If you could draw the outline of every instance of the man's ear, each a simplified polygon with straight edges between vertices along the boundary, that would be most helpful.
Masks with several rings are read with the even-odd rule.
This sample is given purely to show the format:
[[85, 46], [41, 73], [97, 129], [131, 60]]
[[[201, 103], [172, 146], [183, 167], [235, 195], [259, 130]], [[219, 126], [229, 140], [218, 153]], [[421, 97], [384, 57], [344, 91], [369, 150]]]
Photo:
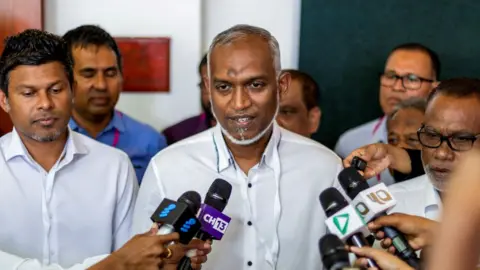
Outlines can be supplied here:
[[316, 133], [320, 125], [322, 113], [321, 109], [317, 106], [316, 106], [309, 111], [309, 130], [310, 134]]
[[210, 81], [208, 76], [204, 76], [203, 78], [202, 76], [201, 82], [204, 86], [206, 91], [210, 94]]
[[8, 98], [4, 92], [3, 93], [3, 89], [1, 90], [0, 91], [0, 107], [7, 113], [9, 113], [10, 109], [10, 104], [9, 106]]
[[438, 86], [440, 83], [440, 81], [436, 81], [432, 82], [432, 90], [437, 87], [438, 87]]
[[280, 91], [280, 97], [282, 98], [285, 94], [290, 86], [291, 80], [291, 74], [288, 72], [282, 72], [279, 77], [278, 82], [279, 87], [278, 91]]

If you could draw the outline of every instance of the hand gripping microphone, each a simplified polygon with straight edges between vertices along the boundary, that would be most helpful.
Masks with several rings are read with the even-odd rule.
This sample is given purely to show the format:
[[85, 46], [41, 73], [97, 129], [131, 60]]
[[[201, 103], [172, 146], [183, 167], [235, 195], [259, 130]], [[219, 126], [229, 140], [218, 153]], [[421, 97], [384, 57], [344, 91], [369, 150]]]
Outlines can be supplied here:
[[[353, 207], [348, 203], [340, 192], [335, 188], [331, 187], [324, 190], [320, 195], [320, 201], [327, 217], [326, 224], [330, 232], [337, 236], [342, 240], [347, 242], [347, 243], [358, 247], [369, 246], [369, 245], [365, 237], [369, 235], [369, 231], [362, 219]], [[378, 267], [374, 261], [367, 258], [367, 260], [369, 267]]]
[[188, 244], [199, 230], [201, 226], [200, 221], [196, 218], [196, 214], [200, 208], [201, 198], [197, 192], [193, 191], [187, 191], [179, 197], [179, 198], [176, 202], [166, 198], [162, 201], [151, 217], [151, 220], [159, 225], [159, 229], [157, 235], [163, 235], [175, 232], [179, 233], [179, 242], [183, 244]]
[[[352, 203], [363, 218], [365, 222], [369, 222], [382, 215], [387, 215], [387, 212], [395, 206], [396, 202], [394, 198], [388, 190], [384, 183], [380, 183], [370, 188], [368, 184], [357, 171], [355, 168], [350, 167], [345, 169], [339, 174], [338, 178], [341, 185], [349, 197], [353, 200]], [[385, 235], [392, 240], [393, 245], [397, 251], [396, 255], [411, 266], [416, 269], [419, 267], [420, 261], [415, 252], [410, 246], [408, 242], [401, 232], [399, 232], [396, 228], [387, 226], [383, 228]]]
[[[226, 206], [230, 197], [232, 190], [231, 184], [222, 179], [216, 179], [210, 187], [205, 197], [204, 204], [201, 206], [198, 218], [201, 224], [201, 228], [197, 233], [195, 237], [203, 241], [212, 240], [221, 240], [230, 222], [231, 218], [222, 213]], [[183, 270], [191, 269], [189, 257], [194, 256], [196, 249], [191, 251], [187, 252], [187, 256], [180, 261], [178, 269]]]
[[319, 247], [322, 259], [322, 263], [327, 270], [359, 270], [358, 268], [354, 268], [350, 267], [349, 252], [345, 248], [344, 243], [336, 235], [330, 234], [325, 234], [319, 241]]

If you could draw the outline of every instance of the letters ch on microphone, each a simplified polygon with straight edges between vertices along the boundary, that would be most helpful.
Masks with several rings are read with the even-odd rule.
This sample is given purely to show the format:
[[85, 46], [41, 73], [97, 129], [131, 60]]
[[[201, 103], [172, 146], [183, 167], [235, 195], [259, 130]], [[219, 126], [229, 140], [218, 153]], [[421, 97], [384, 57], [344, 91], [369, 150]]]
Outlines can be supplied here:
[[203, 218], [205, 222], [206, 222], [212, 225], [215, 230], [222, 233], [225, 233], [226, 230], [229, 224], [229, 223], [219, 217], [214, 218], [214, 217], [209, 214], [205, 214]]

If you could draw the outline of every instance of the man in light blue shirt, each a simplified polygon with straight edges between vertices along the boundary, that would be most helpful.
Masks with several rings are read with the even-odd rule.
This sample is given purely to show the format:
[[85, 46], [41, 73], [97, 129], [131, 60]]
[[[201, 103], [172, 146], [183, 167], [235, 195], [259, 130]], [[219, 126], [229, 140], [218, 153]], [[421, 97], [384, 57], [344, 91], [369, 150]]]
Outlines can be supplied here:
[[73, 60], [74, 80], [74, 102], [73, 115], [69, 124], [73, 130], [93, 138], [103, 143], [120, 149], [127, 153], [133, 164], [139, 183], [140, 183], [150, 159], [167, 145], [165, 137], [150, 126], [140, 122], [115, 109], [123, 85], [122, 70], [122, 58], [115, 40], [102, 28], [92, 25], [83, 25], [67, 32], [63, 37], [67, 44]]

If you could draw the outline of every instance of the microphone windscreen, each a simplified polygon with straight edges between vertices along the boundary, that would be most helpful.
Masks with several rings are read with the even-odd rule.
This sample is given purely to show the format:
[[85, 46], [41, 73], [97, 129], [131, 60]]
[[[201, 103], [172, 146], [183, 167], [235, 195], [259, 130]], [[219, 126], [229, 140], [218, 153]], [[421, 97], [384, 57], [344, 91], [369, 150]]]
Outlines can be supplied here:
[[226, 181], [222, 179], [216, 179], [212, 184], [209, 189], [205, 198], [204, 204], [206, 204], [212, 207], [221, 212], [223, 212], [225, 208], [231, 195], [232, 189], [232, 185]]
[[198, 211], [200, 207], [201, 203], [201, 197], [198, 192], [192, 191], [187, 191], [181, 195], [177, 201], [183, 203], [187, 205], [189, 210], [194, 214], [196, 214]]
[[349, 266], [349, 256], [344, 244], [336, 235], [330, 234], [325, 234], [319, 241], [319, 248], [322, 258], [322, 262], [326, 269], [332, 269], [332, 266], [336, 265], [338, 267], [345, 267]]
[[331, 216], [342, 209], [348, 206], [348, 202], [346, 201], [344, 197], [337, 189], [333, 187], [329, 187], [322, 192], [319, 197], [321, 205], [324, 210], [327, 217]]
[[339, 173], [338, 178], [339, 181], [342, 187], [347, 194], [351, 199], [353, 199], [362, 191], [369, 188], [368, 184], [356, 169], [352, 167], [348, 167], [350, 168], [346, 168]]

